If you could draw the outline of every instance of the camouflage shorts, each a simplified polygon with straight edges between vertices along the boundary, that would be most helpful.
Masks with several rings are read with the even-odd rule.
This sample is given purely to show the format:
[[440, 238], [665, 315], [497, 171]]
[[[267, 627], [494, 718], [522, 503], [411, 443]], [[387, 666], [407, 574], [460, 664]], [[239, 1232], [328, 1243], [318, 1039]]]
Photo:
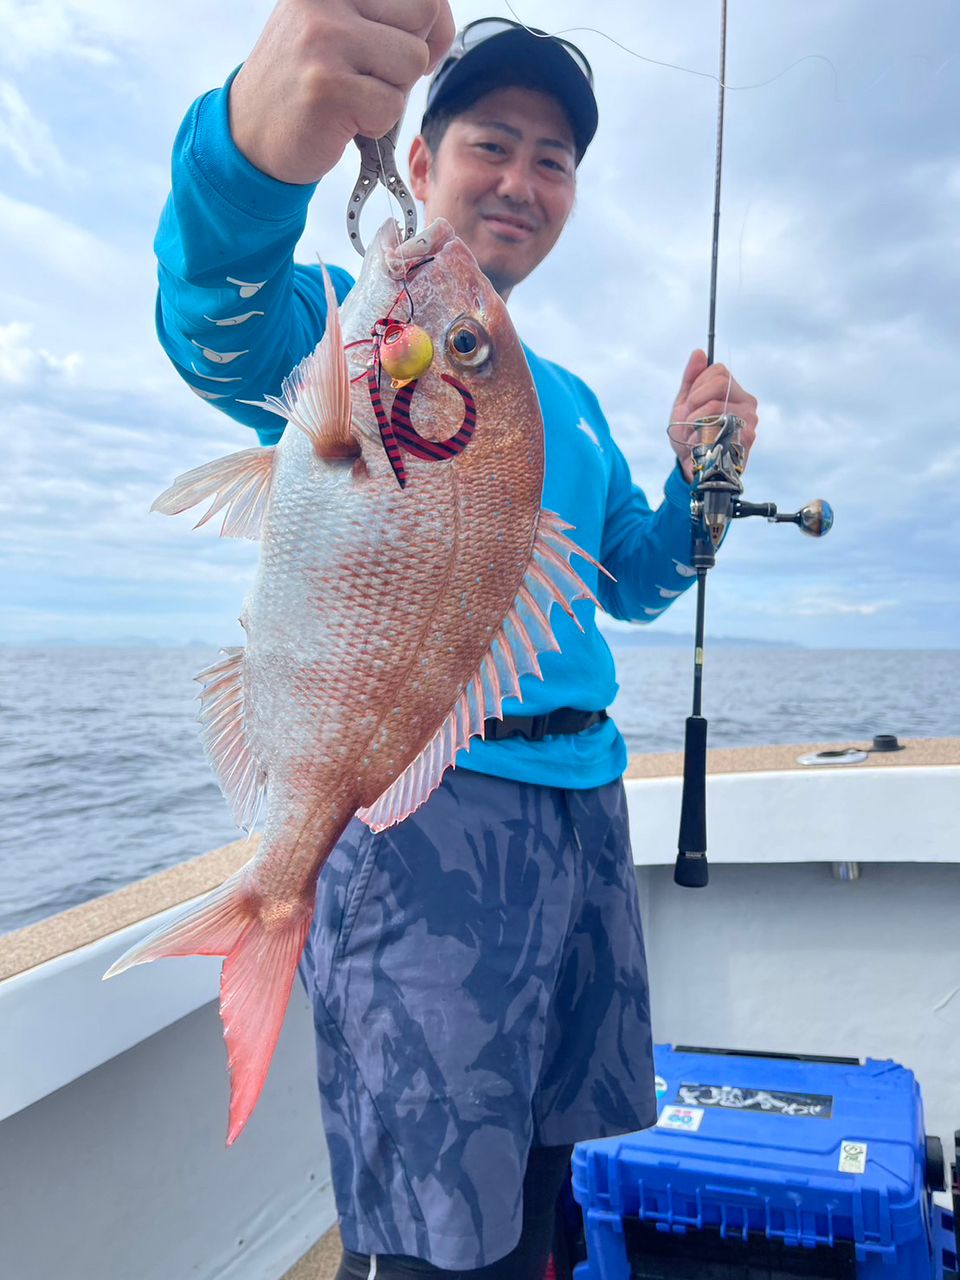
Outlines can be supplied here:
[[513, 1249], [521, 1228], [521, 1188], [530, 1145], [555, 1145], [647, 1127], [656, 1117], [646, 967], [622, 783], [579, 792], [514, 782], [462, 770], [448, 772], [442, 785], [410, 819], [377, 836], [354, 820], [320, 875], [316, 914], [301, 968], [315, 1011], [319, 1085], [344, 1245], [357, 1252], [407, 1254], [446, 1268], [479, 1268]]

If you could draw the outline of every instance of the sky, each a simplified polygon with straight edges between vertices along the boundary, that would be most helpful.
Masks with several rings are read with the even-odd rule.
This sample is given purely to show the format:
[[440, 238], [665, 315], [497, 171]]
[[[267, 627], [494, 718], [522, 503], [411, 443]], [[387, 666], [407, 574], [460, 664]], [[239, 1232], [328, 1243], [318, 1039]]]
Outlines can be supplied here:
[[[960, 647], [960, 595], [954, 561], [960, 544], [958, 375], [960, 272], [960, 13], [954, 0], [730, 1], [716, 355], [760, 401], [760, 435], [745, 478], [747, 498], [791, 510], [818, 496], [835, 506], [836, 528], [820, 542], [755, 519], [734, 527], [708, 583], [708, 633], [828, 647]], [[220, 84], [252, 48], [270, 5], [239, 0], [172, 0], [142, 7], [125, 0], [0, 0], [0, 419], [4, 424], [0, 524], [0, 640], [19, 642], [238, 642], [237, 616], [255, 564], [257, 547], [149, 513], [150, 502], [180, 471], [254, 443], [249, 432], [190, 394], [164, 358], [155, 338], [153, 233], [168, 189], [169, 155], [178, 124], [193, 98]], [[596, 391], [637, 482], [657, 502], [673, 458], [664, 433], [685, 360], [707, 337], [720, 0], [687, 0], [682, 4], [515, 0], [517, 17], [578, 42], [594, 67], [602, 125], [580, 169], [577, 208], [555, 252], [510, 299], [516, 328], [532, 348], [583, 376]], [[297, 258], [359, 265], [342, 225], [359, 158], [351, 148], [315, 195]], [[655, 625], [693, 632], [693, 592]], [[454, 3], [457, 21], [510, 12], [506, 3]], [[399, 147], [403, 156], [422, 111], [422, 85], [412, 95]], [[368, 211], [370, 229], [386, 216], [386, 204]]]

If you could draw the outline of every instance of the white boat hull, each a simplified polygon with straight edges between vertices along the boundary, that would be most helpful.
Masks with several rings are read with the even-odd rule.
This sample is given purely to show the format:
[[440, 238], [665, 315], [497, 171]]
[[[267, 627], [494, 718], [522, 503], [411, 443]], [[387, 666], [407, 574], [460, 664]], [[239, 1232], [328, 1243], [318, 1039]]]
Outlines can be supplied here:
[[[316, 1089], [310, 1007], [298, 983], [263, 1097], [240, 1142], [225, 1150], [227, 1078], [216, 1000], [219, 960], [192, 959], [139, 967], [104, 985], [99, 979], [114, 958], [161, 919], [155, 915], [0, 981], [0, 1274], [23, 1280], [187, 1280], [278, 1280], [335, 1219]], [[960, 929], [959, 765], [925, 768], [755, 772], [711, 777], [708, 786], [712, 876], [707, 890], [680, 889], [672, 881], [680, 787], [677, 777], [648, 777], [628, 782], [634, 849], [646, 931], [655, 1039], [662, 1042], [769, 1051], [895, 1059], [914, 1070], [923, 1088], [928, 1132], [942, 1136], [949, 1157], [960, 1118]], [[833, 878], [831, 864], [858, 861], [863, 874], [851, 883]]]

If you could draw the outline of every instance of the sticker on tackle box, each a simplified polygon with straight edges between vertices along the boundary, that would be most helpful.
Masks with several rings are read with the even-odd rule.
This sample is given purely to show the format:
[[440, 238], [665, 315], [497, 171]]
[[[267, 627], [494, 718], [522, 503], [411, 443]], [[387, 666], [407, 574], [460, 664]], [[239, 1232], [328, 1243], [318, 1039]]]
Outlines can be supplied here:
[[704, 1114], [704, 1108], [669, 1105], [663, 1107], [657, 1121], [657, 1127], [684, 1132], [696, 1132], [700, 1127]]
[[840, 1156], [838, 1168], [840, 1172], [861, 1175], [865, 1173], [866, 1168], [868, 1144], [864, 1142], [848, 1141], [842, 1141], [840, 1151]]
[[832, 1119], [834, 1099], [831, 1095], [792, 1092], [724, 1084], [720, 1085], [696, 1083], [680, 1085], [677, 1096], [678, 1103], [694, 1107], [727, 1109], [802, 1119]]

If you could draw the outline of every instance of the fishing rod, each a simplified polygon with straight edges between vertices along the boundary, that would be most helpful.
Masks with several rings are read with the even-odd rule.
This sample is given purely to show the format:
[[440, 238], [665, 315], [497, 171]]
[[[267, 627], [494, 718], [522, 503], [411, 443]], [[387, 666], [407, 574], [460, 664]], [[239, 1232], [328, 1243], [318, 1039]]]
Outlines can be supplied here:
[[[794, 513], [780, 515], [774, 503], [750, 503], [743, 499], [742, 474], [746, 459], [741, 437], [745, 423], [735, 415], [721, 414], [695, 422], [697, 437], [692, 447], [693, 483], [691, 494], [691, 566], [696, 572], [697, 584], [692, 711], [685, 724], [683, 784], [678, 849], [674, 874], [676, 884], [686, 887], [705, 887], [709, 878], [706, 829], [706, 758], [708, 722], [702, 713], [706, 578], [708, 570], [716, 564], [716, 551], [732, 519], [763, 515], [770, 523], [793, 523], [810, 536], [823, 537], [833, 525], [833, 512], [828, 502], [816, 499]], [[707, 365], [714, 364], [724, 114], [727, 0], [721, 0], [720, 64], [707, 355]]]

